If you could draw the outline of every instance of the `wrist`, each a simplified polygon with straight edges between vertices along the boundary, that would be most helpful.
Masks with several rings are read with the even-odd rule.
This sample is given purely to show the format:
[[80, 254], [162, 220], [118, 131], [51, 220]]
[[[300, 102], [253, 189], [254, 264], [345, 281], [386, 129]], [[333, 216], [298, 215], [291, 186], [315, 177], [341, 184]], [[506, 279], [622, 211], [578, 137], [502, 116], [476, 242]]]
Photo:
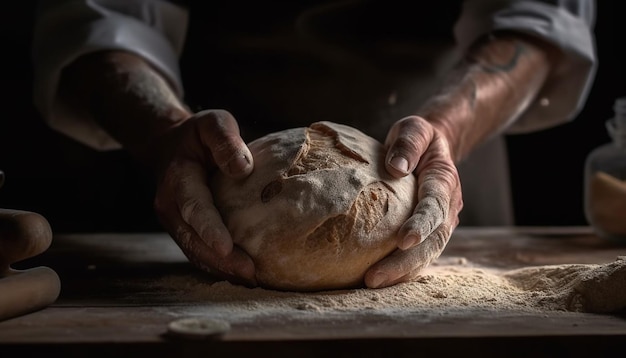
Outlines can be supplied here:
[[468, 126], [473, 120], [473, 115], [469, 101], [470, 95], [459, 94], [455, 91], [434, 97], [418, 112], [418, 116], [424, 118], [447, 143], [451, 158], [456, 164], [465, 156], [467, 151], [464, 140], [467, 134]]
[[135, 157], [142, 162], [149, 161], [150, 153], [166, 134], [186, 121], [191, 115], [190, 111], [184, 106], [165, 77], [142, 58], [134, 54], [120, 51], [103, 51], [83, 56], [73, 63], [64, 73], [62, 79], [68, 104], [87, 113], [110, 135]]

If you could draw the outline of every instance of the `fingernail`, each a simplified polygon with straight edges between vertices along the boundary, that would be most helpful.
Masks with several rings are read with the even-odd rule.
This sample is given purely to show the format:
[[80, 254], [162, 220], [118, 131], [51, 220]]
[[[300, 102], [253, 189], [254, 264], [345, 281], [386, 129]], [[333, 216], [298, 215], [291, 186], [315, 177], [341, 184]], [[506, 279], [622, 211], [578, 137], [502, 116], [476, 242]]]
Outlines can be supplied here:
[[390, 165], [397, 170], [403, 173], [408, 173], [409, 168], [409, 164], [406, 158], [405, 158], [401, 156], [393, 156], [389, 162]]
[[388, 280], [389, 279], [387, 275], [383, 273], [378, 273], [373, 276], [371, 283], [372, 288], [378, 288], [384, 285], [385, 285]]
[[417, 244], [421, 241], [420, 237], [417, 235], [406, 235], [400, 242], [398, 246], [401, 250], [405, 250], [410, 248]]
[[238, 154], [231, 158], [228, 164], [229, 172], [231, 174], [240, 174], [246, 171], [246, 170], [250, 164], [250, 161], [248, 157], [244, 154]]

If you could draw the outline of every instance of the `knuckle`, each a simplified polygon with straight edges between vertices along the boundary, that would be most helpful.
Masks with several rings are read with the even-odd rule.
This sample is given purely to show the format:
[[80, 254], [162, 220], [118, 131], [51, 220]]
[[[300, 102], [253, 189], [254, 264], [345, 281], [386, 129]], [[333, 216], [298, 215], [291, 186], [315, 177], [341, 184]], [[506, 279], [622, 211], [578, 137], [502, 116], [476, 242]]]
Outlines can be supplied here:
[[181, 248], [187, 257], [191, 260], [196, 257], [195, 253], [196, 249], [192, 235], [191, 231], [181, 225], [176, 228], [173, 236], [175, 240]]
[[395, 151], [410, 153], [417, 153], [421, 154], [424, 153], [429, 146], [432, 138], [431, 131], [424, 128], [425, 127], [412, 124], [408, 124], [402, 126], [392, 144]]
[[411, 115], [401, 119], [397, 122], [399, 126], [403, 129], [418, 129], [424, 126], [425, 122], [425, 120], [421, 117], [415, 115]]
[[192, 217], [202, 210], [202, 206], [201, 202], [197, 199], [190, 199], [186, 201], [181, 205], [180, 209], [181, 215], [184, 221], [189, 222]]
[[420, 139], [418, 137], [408, 133], [405, 133], [398, 137], [397, 137], [393, 145], [395, 152], [405, 152], [409, 153], [418, 151]]
[[235, 154], [240, 151], [238, 144], [239, 140], [239, 136], [231, 133], [224, 133], [220, 135], [218, 140], [216, 140], [216, 144], [213, 147], [213, 152], [218, 153], [226, 157], [231, 156]]
[[452, 226], [445, 223], [442, 223], [439, 227], [429, 238], [427, 247], [430, 252], [431, 259], [434, 259], [438, 257], [444, 249], [448, 242], [451, 235]]
[[426, 193], [430, 195], [438, 195], [445, 196], [447, 200], [461, 192], [460, 179], [456, 168], [452, 162], [442, 161], [435, 163], [431, 161], [427, 166], [422, 166], [418, 168], [423, 183], [428, 183], [428, 188]]

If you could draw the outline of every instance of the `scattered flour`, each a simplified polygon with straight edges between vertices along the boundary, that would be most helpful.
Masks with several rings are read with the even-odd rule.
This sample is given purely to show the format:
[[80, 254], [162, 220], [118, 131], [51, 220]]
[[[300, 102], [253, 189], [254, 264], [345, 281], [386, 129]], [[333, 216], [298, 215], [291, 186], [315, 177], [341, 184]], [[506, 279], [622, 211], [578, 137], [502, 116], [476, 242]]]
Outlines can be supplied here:
[[623, 311], [626, 307], [626, 257], [620, 257], [614, 262], [603, 264], [570, 264], [528, 267], [512, 270], [504, 270], [475, 265], [464, 258], [447, 257], [436, 262], [414, 281], [380, 289], [358, 289], [304, 293], [276, 291], [259, 288], [248, 288], [221, 281], [213, 283], [191, 275], [174, 275], [166, 276], [149, 283], [150, 287], [173, 297], [178, 302], [189, 305], [200, 304], [218, 307], [226, 314], [243, 314], [247, 312], [251, 314], [297, 312], [320, 312], [329, 313], [362, 311], [373, 312], [426, 312], [454, 310], [459, 311], [481, 310], [530, 312], [539, 313], [553, 311], [604, 313]]

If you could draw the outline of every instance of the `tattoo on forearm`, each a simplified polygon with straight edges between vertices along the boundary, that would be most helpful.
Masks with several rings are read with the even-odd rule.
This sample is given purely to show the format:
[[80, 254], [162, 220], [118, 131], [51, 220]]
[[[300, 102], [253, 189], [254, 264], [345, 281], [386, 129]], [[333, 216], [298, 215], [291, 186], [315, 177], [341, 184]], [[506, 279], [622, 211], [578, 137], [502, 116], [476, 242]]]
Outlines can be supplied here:
[[[487, 74], [508, 73], [513, 71], [518, 66], [524, 55], [529, 52], [524, 43], [516, 42], [511, 45], [508, 56], [502, 53], [485, 52], [477, 53], [472, 53], [467, 57], [467, 61], [470, 66], [475, 65], [475, 74], [483, 73]], [[467, 98], [470, 109], [475, 110], [478, 99], [479, 84], [474, 76], [470, 76], [466, 84]]]
[[532, 98], [537, 94], [549, 72], [550, 64], [548, 55], [543, 48], [532, 41], [525, 41], [523, 37], [519, 38], [506, 36], [499, 38], [489, 37], [475, 44], [466, 54], [444, 81], [439, 93], [424, 104], [418, 113], [421, 117], [427, 118], [438, 126], [451, 141], [451, 146], [456, 162], [468, 154], [470, 149], [516, 117], [530, 103]]
[[527, 50], [523, 44], [516, 42], [514, 52], [508, 62], [500, 64], [498, 63], [486, 63], [483, 61], [475, 61], [480, 66], [482, 70], [488, 73], [505, 72], [509, 72], [515, 68], [523, 54], [525, 54]]

